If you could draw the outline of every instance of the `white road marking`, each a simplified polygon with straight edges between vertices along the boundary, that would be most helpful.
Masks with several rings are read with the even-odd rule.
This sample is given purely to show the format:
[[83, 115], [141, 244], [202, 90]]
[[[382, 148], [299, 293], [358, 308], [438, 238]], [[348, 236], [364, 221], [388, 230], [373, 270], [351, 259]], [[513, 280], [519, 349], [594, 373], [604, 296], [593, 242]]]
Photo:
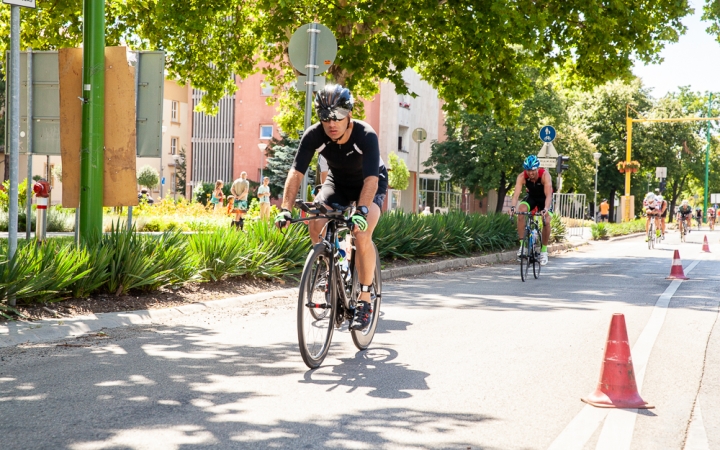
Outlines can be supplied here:
[[[548, 450], [582, 450], [601, 422], [607, 416], [596, 448], [600, 450], [608, 449], [617, 450], [630, 448], [637, 413], [637, 409], [622, 410], [618, 409], [601, 409], [587, 404], [553, 442]], [[673, 280], [658, 300], [648, 322], [631, 351], [638, 389], [639, 393], [642, 387], [645, 371], [649, 357], [658, 334], [663, 324], [670, 300], [683, 280]], [[695, 260], [683, 272], [688, 274], [699, 264], [700, 260]], [[593, 413], [594, 409], [600, 411]]]
[[692, 420], [689, 427], [687, 439], [683, 450], [709, 450], [709, 443], [703, 421], [700, 403], [700, 397], [698, 394], [692, 415]]

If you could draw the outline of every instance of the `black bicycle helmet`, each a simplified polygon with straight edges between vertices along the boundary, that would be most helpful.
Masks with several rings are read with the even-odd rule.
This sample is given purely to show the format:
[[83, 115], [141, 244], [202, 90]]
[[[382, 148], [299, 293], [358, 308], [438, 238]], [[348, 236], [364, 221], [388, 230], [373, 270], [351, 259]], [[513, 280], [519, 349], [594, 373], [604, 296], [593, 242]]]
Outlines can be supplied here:
[[328, 84], [316, 94], [314, 103], [317, 114], [320, 120], [324, 122], [331, 120], [343, 120], [352, 111], [354, 104], [354, 100], [350, 90], [338, 84]]

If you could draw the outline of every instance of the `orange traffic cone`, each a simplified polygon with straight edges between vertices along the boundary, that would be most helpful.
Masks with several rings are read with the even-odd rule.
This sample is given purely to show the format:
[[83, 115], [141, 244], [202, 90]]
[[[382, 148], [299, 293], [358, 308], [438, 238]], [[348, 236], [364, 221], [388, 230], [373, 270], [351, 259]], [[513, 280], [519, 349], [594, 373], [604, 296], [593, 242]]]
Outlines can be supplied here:
[[710, 252], [708, 240], [706, 235], [705, 234], [702, 250], [704, 252]]
[[596, 407], [611, 408], [633, 408], [646, 409], [655, 408], [642, 399], [638, 393], [631, 356], [625, 321], [623, 314], [613, 314], [607, 340], [604, 359], [597, 388], [594, 392], [581, 400]]
[[689, 278], [685, 276], [680, 258], [679, 251], [675, 250], [672, 263], [670, 275], [665, 279], [669, 279], [673, 280], [677, 279], [684, 280], [688, 280]]

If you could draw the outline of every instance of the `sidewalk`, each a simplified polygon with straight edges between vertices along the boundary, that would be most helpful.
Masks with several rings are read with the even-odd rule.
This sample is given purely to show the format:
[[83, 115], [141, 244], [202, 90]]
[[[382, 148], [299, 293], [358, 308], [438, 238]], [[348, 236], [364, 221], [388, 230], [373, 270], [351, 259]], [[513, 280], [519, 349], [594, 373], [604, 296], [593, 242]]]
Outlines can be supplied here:
[[[46, 342], [70, 338], [111, 328], [149, 324], [169, 318], [192, 314], [205, 310], [242, 305], [264, 300], [292, 295], [297, 295], [297, 287], [280, 290], [191, 304], [170, 308], [94, 314], [61, 319], [47, 319], [31, 322], [11, 322], [6, 325], [0, 325], [0, 348], [26, 343]], [[451, 259], [434, 262], [387, 269], [382, 271], [383, 281], [441, 271], [471, 267], [471, 266], [512, 262], [516, 260], [516, 250], [477, 257]], [[570, 242], [551, 245], [548, 249], [551, 254], [571, 249], [588, 243], [584, 239], [572, 238]]]

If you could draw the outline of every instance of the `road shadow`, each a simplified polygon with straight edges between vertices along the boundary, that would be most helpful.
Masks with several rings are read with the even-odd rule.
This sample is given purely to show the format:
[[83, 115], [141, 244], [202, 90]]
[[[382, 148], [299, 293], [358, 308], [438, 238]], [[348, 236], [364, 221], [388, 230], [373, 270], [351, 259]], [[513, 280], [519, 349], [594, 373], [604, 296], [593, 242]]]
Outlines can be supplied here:
[[404, 364], [393, 362], [398, 356], [397, 351], [387, 348], [370, 348], [364, 351], [358, 351], [353, 358], [340, 358], [341, 364], [337, 365], [325, 365], [317, 369], [307, 371], [301, 383], [307, 383], [319, 385], [327, 385], [329, 392], [341, 386], [349, 387], [348, 394], [360, 388], [371, 388], [367, 395], [372, 397], [392, 399], [403, 399], [413, 396], [409, 391], [418, 390], [430, 390], [425, 379], [430, 375], [425, 372], [410, 369]]

